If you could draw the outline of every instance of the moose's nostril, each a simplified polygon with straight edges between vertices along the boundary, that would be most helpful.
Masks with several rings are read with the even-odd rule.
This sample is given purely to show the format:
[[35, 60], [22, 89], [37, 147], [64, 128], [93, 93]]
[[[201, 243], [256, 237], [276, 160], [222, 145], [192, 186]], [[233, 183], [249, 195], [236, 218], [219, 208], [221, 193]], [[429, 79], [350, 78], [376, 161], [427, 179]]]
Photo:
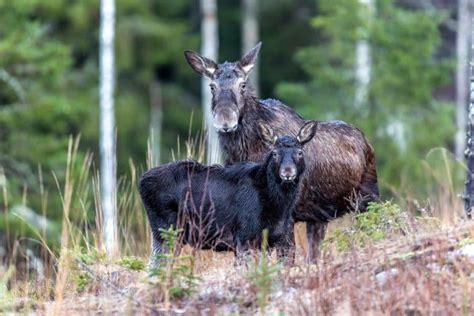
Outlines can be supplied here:
[[296, 169], [292, 167], [283, 167], [280, 172], [280, 176], [283, 180], [287, 181], [291, 181], [295, 179], [296, 177]]

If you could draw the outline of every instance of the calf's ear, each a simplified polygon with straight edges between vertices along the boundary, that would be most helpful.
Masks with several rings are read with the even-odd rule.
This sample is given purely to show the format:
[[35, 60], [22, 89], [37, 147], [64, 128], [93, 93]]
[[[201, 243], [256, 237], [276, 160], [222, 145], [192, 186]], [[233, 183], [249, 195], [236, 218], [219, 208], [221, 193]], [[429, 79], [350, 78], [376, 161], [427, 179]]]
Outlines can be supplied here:
[[217, 63], [212, 60], [202, 56], [195, 52], [187, 49], [184, 53], [186, 59], [188, 63], [191, 67], [194, 70], [198, 73], [212, 79], [214, 74], [217, 69]]
[[310, 141], [314, 136], [316, 132], [317, 125], [317, 121], [309, 121], [302, 126], [297, 136], [297, 140], [299, 141], [301, 145], [303, 145]]
[[260, 41], [259, 43], [243, 56], [238, 63], [244, 72], [248, 75], [253, 68], [256, 62], [262, 43]]
[[277, 137], [274, 133], [273, 129], [268, 126], [268, 125], [264, 123], [260, 123], [259, 125], [259, 129], [260, 137], [267, 143], [273, 145], [277, 139]]

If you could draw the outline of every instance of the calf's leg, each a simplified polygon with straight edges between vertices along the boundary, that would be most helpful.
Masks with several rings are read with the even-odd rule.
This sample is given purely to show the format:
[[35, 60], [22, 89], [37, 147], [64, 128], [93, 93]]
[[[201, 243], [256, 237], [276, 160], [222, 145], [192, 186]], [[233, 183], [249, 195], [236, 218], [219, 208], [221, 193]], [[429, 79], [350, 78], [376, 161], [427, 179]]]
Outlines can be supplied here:
[[306, 228], [308, 244], [308, 255], [307, 260], [311, 263], [315, 263], [320, 255], [320, 245], [325, 236], [327, 228], [328, 223], [308, 222], [306, 224]]
[[176, 216], [171, 212], [165, 212], [169, 215], [166, 217], [160, 216], [156, 211], [147, 209], [147, 214], [149, 221], [152, 233], [152, 240], [150, 260], [149, 264], [149, 268], [152, 269], [159, 267], [160, 261], [159, 255], [166, 251], [164, 244], [164, 240], [161, 235], [160, 229], [168, 229], [172, 225], [176, 228]]
[[237, 266], [244, 264], [245, 264], [245, 259], [248, 254], [249, 254], [250, 248], [249, 242], [242, 242], [242, 240], [238, 238], [234, 238], [234, 250], [235, 258], [234, 265]]
[[294, 223], [292, 222], [286, 227], [286, 233], [276, 242], [275, 246], [277, 253], [277, 257], [284, 260], [285, 265], [293, 265], [295, 260], [295, 250], [294, 227]]

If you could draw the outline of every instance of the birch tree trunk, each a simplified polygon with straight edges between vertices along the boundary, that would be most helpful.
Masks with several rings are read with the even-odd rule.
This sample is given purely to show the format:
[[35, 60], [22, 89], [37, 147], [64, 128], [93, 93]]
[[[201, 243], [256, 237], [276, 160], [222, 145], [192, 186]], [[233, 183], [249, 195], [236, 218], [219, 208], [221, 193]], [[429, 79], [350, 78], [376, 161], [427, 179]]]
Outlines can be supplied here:
[[100, 42], [100, 179], [101, 185], [102, 229], [104, 243], [107, 253], [111, 257], [118, 256], [117, 219], [116, 194], [116, 157], [115, 134], [114, 101], [114, 86], [115, 82], [114, 65], [114, 39], [115, 17], [115, 5], [114, 0], [101, 0]]
[[[355, 106], [360, 109], [366, 104], [369, 84], [371, 79], [371, 66], [372, 68], [371, 49], [368, 40], [368, 31], [362, 27], [361, 31], [365, 33], [361, 36], [356, 45], [356, 52], [355, 56], [356, 64], [355, 74], [356, 80]], [[369, 24], [373, 14], [374, 8], [373, 0], [359, 0], [363, 21], [368, 21]]]
[[[202, 37], [201, 52], [202, 55], [215, 61], [218, 61], [218, 34], [217, 11], [217, 0], [200, 0], [201, 14], [201, 33]], [[221, 158], [217, 132], [213, 125], [213, 119], [211, 111], [211, 102], [212, 98], [209, 86], [210, 80], [203, 75], [201, 85], [202, 101], [204, 113], [204, 121], [207, 132], [207, 162], [212, 164], [221, 162]]]
[[149, 92], [150, 98], [150, 155], [151, 153], [150, 162], [150, 167], [154, 167], [159, 165], [161, 156], [160, 146], [161, 142], [162, 122], [162, 101], [161, 86], [160, 82], [157, 80], [150, 84]]
[[469, 0], [458, 0], [458, 10], [457, 33], [456, 43], [457, 59], [456, 82], [456, 123], [457, 131], [455, 141], [455, 155], [458, 160], [462, 160], [464, 151], [466, 130], [466, 111], [468, 103], [469, 78], [468, 67], [469, 41], [470, 15], [469, 4]]
[[465, 203], [465, 210], [467, 218], [471, 219], [474, 205], [474, 138], [473, 140], [474, 132], [474, 16], [471, 19], [471, 53], [470, 76], [470, 98], [468, 116], [467, 139], [467, 144], [465, 152], [467, 163], [467, 175], [465, 185], [465, 192], [463, 196]]
[[[242, 15], [243, 13], [242, 22], [242, 56], [246, 53], [256, 45], [259, 39], [258, 9], [258, 0], [242, 0]], [[259, 81], [258, 62], [254, 67], [250, 75], [250, 78], [257, 95], [259, 95]]]

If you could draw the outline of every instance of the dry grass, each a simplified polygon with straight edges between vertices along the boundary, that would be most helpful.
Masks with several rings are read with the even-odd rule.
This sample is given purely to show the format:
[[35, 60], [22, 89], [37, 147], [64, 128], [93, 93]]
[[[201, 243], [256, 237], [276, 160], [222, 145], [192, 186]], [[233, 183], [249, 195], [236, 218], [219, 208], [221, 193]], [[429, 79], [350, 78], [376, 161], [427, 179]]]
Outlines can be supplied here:
[[[298, 224], [295, 231], [297, 247], [295, 267], [281, 267], [273, 279], [265, 314], [338, 315], [443, 315], [474, 314], [474, 253], [471, 257], [462, 255], [463, 248], [474, 242], [474, 225], [462, 219], [462, 209], [450, 174], [446, 156], [444, 169], [431, 169], [433, 180], [429, 183], [434, 189], [430, 202], [423, 206], [407, 194], [400, 196], [400, 201], [405, 201], [406, 227], [399, 231], [390, 231], [382, 240], [370, 240], [363, 243], [351, 243], [349, 249], [342, 251], [336, 247], [338, 230], [353, 231], [357, 216], [350, 215], [332, 222], [328, 230], [328, 240], [318, 265], [305, 264], [306, 241], [304, 224]], [[198, 250], [194, 262], [194, 273], [200, 280], [193, 294], [171, 301], [171, 306], [166, 306], [159, 289], [146, 271], [135, 271], [108, 260], [100, 250], [100, 205], [96, 175], [91, 171], [90, 156], [80, 162], [75, 160], [78, 142], [71, 142], [67, 175], [75, 175], [63, 184], [58, 184], [64, 203], [64, 219], [62, 234], [62, 249], [56, 252], [47, 248], [43, 233], [37, 232], [47, 270], [43, 279], [31, 273], [29, 257], [19, 261], [12, 260], [5, 266], [0, 266], [0, 312], [34, 313], [48, 315], [111, 313], [124, 314], [158, 314], [168, 312], [176, 314], [229, 314], [233, 313], [256, 314], [263, 311], [257, 299], [259, 288], [249, 271], [258, 259], [259, 253], [249, 260], [249, 266], [234, 266], [233, 254]], [[130, 177], [121, 179], [119, 187], [119, 230], [121, 234], [122, 256], [134, 255], [148, 262], [150, 235], [145, 215], [137, 191], [137, 168], [130, 162]], [[16, 240], [14, 252], [21, 252], [21, 240]], [[96, 220], [92, 222], [87, 213], [93, 210]], [[190, 248], [184, 248], [182, 253], [193, 254]], [[187, 147], [196, 147], [188, 141]]]
[[[275, 279], [276, 287], [271, 293], [267, 313], [282, 312], [286, 314], [361, 315], [423, 315], [430, 314], [443, 315], [474, 314], [474, 307], [471, 303], [474, 298], [474, 257], [469, 258], [460, 254], [460, 250], [474, 241], [474, 225], [460, 222], [454, 226], [434, 232], [419, 235], [413, 234], [381, 241], [361, 248], [354, 248], [347, 252], [326, 251], [318, 265], [307, 265], [302, 263], [302, 255], [298, 258], [300, 263], [293, 267], [281, 269]], [[40, 314], [56, 314], [115, 313], [142, 313], [149, 314], [166, 311], [155, 287], [149, 283], [146, 271], [135, 271], [105, 262], [88, 265], [83, 265], [75, 268], [90, 276], [90, 282], [83, 293], [77, 293], [77, 287], [71, 283], [64, 293], [64, 298], [61, 302], [47, 301], [26, 304], [27, 299], [19, 300], [15, 310], [34, 310]], [[205, 251], [198, 254], [196, 275], [202, 280], [193, 295], [172, 302], [171, 310], [175, 313], [196, 314], [258, 313], [259, 307], [256, 300], [256, 289], [248, 279], [248, 267], [233, 267], [233, 255]]]

